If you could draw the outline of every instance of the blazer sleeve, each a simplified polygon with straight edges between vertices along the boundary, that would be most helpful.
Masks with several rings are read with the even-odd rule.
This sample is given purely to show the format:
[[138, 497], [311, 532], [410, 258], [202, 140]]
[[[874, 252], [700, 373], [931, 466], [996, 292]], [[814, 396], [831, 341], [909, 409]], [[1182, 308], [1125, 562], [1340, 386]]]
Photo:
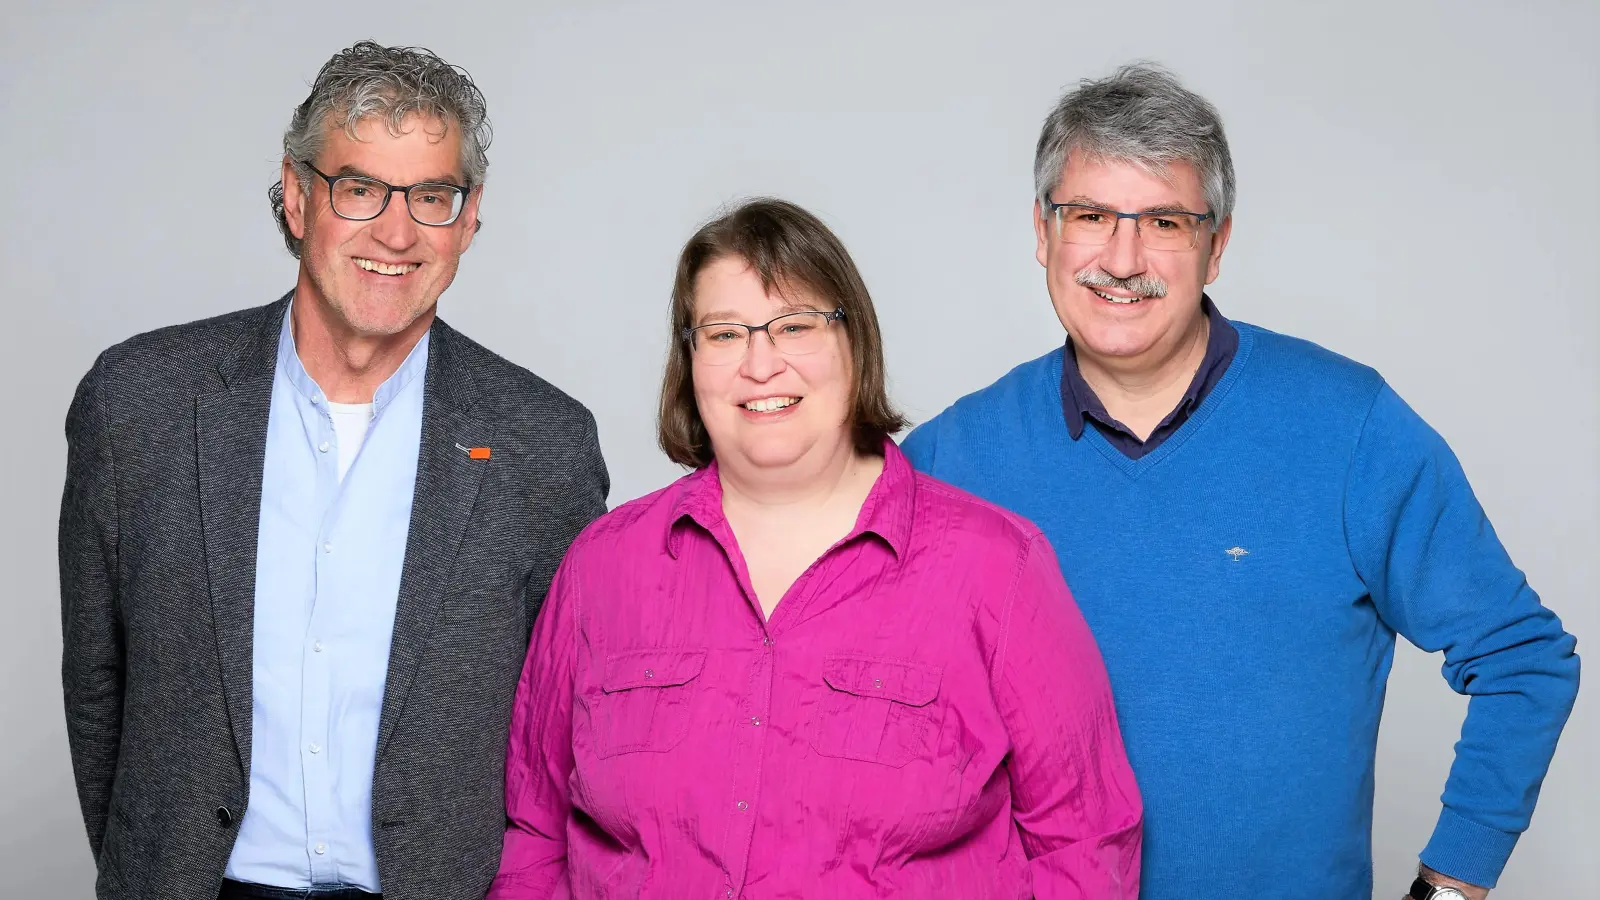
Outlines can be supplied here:
[[66, 419], [68, 455], [58, 532], [58, 554], [63, 646], [62, 675], [67, 733], [78, 795], [91, 849], [98, 856], [105, 831], [119, 751], [125, 681], [125, 652], [119, 608], [117, 474], [105, 397], [106, 359], [103, 355], [78, 386]]
[[525, 583], [524, 594], [528, 623], [535, 622], [549, 592], [556, 569], [571, 545], [583, 529], [606, 512], [610, 481], [599, 444], [597, 427], [593, 415], [584, 410], [581, 430], [569, 466], [559, 481], [560, 486], [553, 494], [552, 519], [546, 532], [548, 539]]
[[555, 579], [548, 611], [537, 621], [514, 702], [507, 753], [505, 799], [507, 818], [500, 868], [488, 894], [488, 900], [550, 900], [571, 897], [567, 861], [567, 826], [573, 804], [568, 787], [575, 762], [571, 739], [579, 641], [579, 592], [574, 553], [563, 563]]

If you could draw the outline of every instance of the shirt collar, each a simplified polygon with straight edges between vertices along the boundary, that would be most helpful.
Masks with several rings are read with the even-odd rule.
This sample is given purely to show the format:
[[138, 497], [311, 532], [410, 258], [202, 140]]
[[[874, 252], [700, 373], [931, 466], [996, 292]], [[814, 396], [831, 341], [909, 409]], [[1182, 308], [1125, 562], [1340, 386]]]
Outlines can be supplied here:
[[[309, 401], [315, 404], [326, 400], [324, 393], [303, 365], [298, 355], [292, 329], [292, 312], [294, 300], [292, 298], [284, 312], [278, 349], [277, 366], [293, 387]], [[406, 387], [426, 371], [432, 329], [430, 328], [416, 343], [398, 369], [377, 388], [373, 400], [373, 415], [374, 419]]]
[[[843, 541], [849, 541], [865, 533], [875, 534], [888, 545], [897, 558], [902, 558], [909, 548], [912, 528], [916, 488], [916, 475], [909, 461], [892, 439], [884, 438], [884, 469], [874, 483], [861, 509], [855, 526]], [[707, 531], [714, 531], [726, 522], [722, 507], [722, 491], [717, 464], [714, 459], [709, 465], [693, 472], [678, 483], [667, 526], [666, 547], [673, 558], [677, 558], [687, 523], [692, 522]]]
[[[1082, 375], [1077, 363], [1075, 347], [1069, 334], [1066, 340], [1063, 354], [1062, 401], [1065, 422], [1070, 438], [1077, 441], [1082, 435], [1088, 417], [1113, 427], [1123, 427], [1111, 417], [1098, 397]], [[1173, 411], [1181, 410], [1197, 405], [1208, 382], [1214, 382], [1210, 371], [1233, 356], [1238, 344], [1238, 332], [1221, 313], [1208, 295], [1202, 294], [1202, 310], [1211, 323], [1204, 357], [1189, 385]]]

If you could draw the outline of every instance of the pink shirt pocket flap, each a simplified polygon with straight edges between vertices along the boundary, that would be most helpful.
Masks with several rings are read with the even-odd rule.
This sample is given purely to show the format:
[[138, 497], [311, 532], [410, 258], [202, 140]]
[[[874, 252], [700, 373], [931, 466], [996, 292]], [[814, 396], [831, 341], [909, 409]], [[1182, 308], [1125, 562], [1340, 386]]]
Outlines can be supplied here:
[[942, 673], [942, 668], [911, 662], [876, 658], [845, 656], [831, 656], [824, 659], [823, 678], [833, 689], [863, 697], [886, 699], [914, 707], [926, 706], [937, 697]]
[[607, 657], [602, 682], [602, 690], [607, 694], [643, 687], [670, 687], [684, 685], [700, 674], [706, 657], [705, 650], [664, 649], [644, 649], [614, 654]]

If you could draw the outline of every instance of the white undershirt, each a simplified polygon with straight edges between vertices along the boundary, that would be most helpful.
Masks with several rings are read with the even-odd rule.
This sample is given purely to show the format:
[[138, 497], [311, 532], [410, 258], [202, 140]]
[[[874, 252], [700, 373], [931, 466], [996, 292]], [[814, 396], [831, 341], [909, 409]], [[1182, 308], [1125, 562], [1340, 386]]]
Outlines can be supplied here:
[[358, 454], [367, 433], [368, 427], [373, 417], [373, 403], [353, 404], [336, 403], [329, 401], [328, 407], [336, 433], [338, 449], [338, 475], [341, 482]]

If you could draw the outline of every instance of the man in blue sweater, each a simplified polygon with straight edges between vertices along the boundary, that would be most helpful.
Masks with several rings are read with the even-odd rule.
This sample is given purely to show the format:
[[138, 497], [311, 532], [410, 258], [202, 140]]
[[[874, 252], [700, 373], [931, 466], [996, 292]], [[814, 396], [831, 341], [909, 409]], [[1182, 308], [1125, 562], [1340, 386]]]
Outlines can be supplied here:
[[1410, 896], [1423, 900], [1481, 899], [1495, 883], [1530, 815], [1579, 683], [1575, 642], [1507, 557], [1448, 445], [1372, 370], [1309, 343], [1224, 318], [1203, 290], [1216, 278], [1229, 235], [1236, 182], [1216, 109], [1157, 67], [1131, 66], [1069, 92], [1049, 115], [1037, 146], [1035, 231], [1052, 303], [1068, 335], [1065, 346], [1019, 367], [912, 432], [903, 446], [918, 468], [1028, 516], [1047, 533], [1110, 670], [1124, 738], [1146, 805], [1143, 900], [1276, 896], [1313, 900], [1372, 896], [1371, 834], [1376, 736], [1397, 632], [1428, 652], [1443, 651], [1449, 686], [1471, 698], [1439, 818]]

